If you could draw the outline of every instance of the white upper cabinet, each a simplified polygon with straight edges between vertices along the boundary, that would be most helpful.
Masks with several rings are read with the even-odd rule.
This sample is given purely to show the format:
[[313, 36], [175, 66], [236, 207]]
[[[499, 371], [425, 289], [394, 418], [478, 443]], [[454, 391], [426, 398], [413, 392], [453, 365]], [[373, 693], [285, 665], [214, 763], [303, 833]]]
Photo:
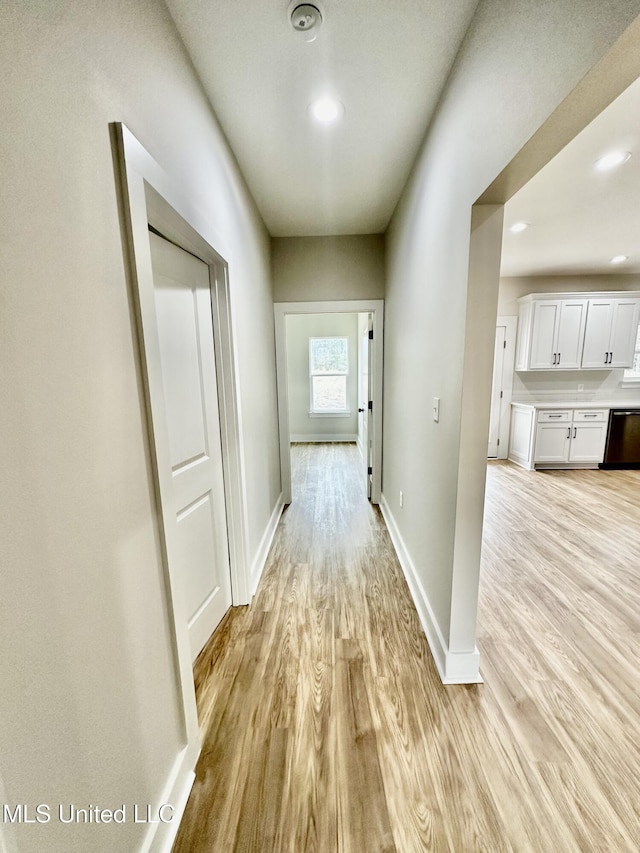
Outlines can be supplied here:
[[584, 336], [585, 324], [587, 316], [587, 302], [582, 299], [562, 300], [556, 343], [556, 368], [563, 369], [575, 369], [580, 368]]
[[628, 368], [632, 364], [640, 312], [640, 292], [617, 293], [531, 294], [519, 299], [519, 323], [516, 356], [516, 371]]
[[640, 309], [640, 301], [636, 298], [613, 297], [604, 299], [590, 299], [582, 360], [582, 369], [609, 369], [630, 367], [633, 361]]
[[587, 309], [587, 299], [557, 299], [555, 300], [534, 301], [530, 315], [531, 319], [530, 342], [529, 352], [524, 354], [524, 366], [518, 365], [518, 369], [535, 370], [578, 369], [580, 365]]
[[561, 301], [536, 302], [532, 307], [532, 321], [531, 342], [529, 360], [525, 368], [531, 370], [540, 369], [550, 369], [555, 366], [556, 358], [556, 346], [561, 306]]

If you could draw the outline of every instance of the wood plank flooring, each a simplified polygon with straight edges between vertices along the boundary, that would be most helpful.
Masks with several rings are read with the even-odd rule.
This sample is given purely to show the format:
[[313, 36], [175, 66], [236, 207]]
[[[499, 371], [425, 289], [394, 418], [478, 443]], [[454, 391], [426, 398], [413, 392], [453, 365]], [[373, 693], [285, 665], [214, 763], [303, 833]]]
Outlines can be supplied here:
[[250, 607], [232, 609], [196, 663], [195, 676], [204, 744], [193, 789], [173, 853], [257, 852], [264, 853], [356, 853], [440, 851], [496, 853], [500, 851], [636, 851], [640, 849], [640, 667], [640, 472], [527, 472], [505, 462], [489, 465], [478, 639], [485, 685], [442, 687], [382, 519], [364, 498], [358, 453], [353, 445], [296, 445], [292, 448], [294, 501], [283, 517], [257, 594]]

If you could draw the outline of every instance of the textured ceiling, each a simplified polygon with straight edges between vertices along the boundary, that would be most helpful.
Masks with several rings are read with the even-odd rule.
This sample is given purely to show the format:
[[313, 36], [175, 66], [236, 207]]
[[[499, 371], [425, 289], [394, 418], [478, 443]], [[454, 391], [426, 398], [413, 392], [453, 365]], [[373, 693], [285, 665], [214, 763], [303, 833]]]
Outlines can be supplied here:
[[[306, 44], [290, 26], [287, 0], [167, 0], [168, 6], [268, 228], [273, 236], [379, 233], [386, 229], [452, 64], [477, 5], [477, 0], [320, 0], [324, 21], [316, 41]], [[308, 115], [308, 103], [323, 93], [339, 98], [347, 109], [341, 123], [328, 127], [317, 126]]]
[[[506, 204], [501, 274], [505, 276], [628, 273], [640, 273], [640, 79], [625, 91]], [[632, 152], [632, 156], [627, 162], [609, 172], [599, 172], [593, 168], [597, 159], [614, 149]], [[516, 235], [509, 232], [509, 225], [520, 221], [530, 223], [528, 230]], [[609, 260], [617, 255], [627, 255], [630, 261], [613, 267]]]

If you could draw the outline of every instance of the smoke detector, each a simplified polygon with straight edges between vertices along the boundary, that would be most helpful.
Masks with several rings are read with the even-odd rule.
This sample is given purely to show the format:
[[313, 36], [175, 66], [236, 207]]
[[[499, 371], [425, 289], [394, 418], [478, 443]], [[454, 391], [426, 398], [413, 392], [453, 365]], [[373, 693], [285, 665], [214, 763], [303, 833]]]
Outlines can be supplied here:
[[292, 27], [300, 36], [305, 42], [311, 42], [316, 39], [323, 20], [321, 12], [317, 5], [309, 4], [301, 4], [294, 2], [290, 7], [290, 19]]

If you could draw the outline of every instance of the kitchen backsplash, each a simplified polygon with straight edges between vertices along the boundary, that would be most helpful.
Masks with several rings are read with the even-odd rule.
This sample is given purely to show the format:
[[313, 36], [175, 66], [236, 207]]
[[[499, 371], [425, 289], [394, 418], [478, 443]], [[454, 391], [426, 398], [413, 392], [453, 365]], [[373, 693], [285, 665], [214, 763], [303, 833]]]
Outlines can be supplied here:
[[514, 373], [512, 398], [514, 402], [533, 402], [549, 400], [584, 401], [619, 401], [631, 402], [637, 400], [640, 406], [640, 387], [622, 386], [624, 370], [596, 371], [547, 371], [520, 373]]

